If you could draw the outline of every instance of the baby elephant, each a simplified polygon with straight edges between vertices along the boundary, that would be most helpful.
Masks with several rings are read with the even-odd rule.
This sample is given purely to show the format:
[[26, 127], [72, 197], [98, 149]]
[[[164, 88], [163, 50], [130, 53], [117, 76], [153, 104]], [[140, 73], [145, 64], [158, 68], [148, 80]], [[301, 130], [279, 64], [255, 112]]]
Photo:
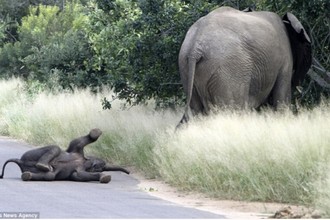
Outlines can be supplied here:
[[84, 147], [87, 145], [96, 141], [102, 133], [100, 129], [92, 129], [88, 135], [77, 138], [71, 141], [67, 150], [65, 151], [61, 150], [59, 146], [53, 145], [47, 146], [40, 148], [31, 150], [24, 153], [21, 159], [8, 159], [3, 166], [0, 178], [3, 178], [5, 167], [9, 162], [14, 162], [19, 166], [22, 172], [21, 178], [25, 181], [34, 180], [44, 181], [61, 180], [86, 181], [99, 181], [102, 183], [107, 183], [111, 181], [111, 176], [107, 174], [101, 173], [104, 171], [120, 171], [129, 174], [129, 171], [121, 167], [111, 166], [101, 159], [93, 157], [84, 157]]

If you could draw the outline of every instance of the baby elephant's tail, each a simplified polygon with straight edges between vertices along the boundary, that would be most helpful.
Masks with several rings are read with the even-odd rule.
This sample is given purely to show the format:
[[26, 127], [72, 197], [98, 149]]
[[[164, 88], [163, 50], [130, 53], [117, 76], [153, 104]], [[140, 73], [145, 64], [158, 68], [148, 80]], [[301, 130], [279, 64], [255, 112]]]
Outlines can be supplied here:
[[103, 169], [103, 171], [119, 171], [123, 172], [127, 174], [131, 173], [130, 172], [124, 168], [118, 166], [114, 166], [107, 164]]
[[21, 160], [19, 159], [10, 159], [6, 161], [3, 166], [2, 170], [2, 174], [0, 175], [0, 179], [2, 179], [4, 175], [4, 171], [6, 166], [9, 162], [13, 162], [16, 163], [21, 169]]

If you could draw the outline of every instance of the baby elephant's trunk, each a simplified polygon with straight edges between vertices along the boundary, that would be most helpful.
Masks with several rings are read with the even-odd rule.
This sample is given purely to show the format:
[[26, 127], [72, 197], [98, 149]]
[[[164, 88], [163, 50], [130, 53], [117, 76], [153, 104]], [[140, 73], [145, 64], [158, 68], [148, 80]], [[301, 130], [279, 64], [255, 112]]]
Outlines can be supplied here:
[[117, 166], [113, 166], [109, 164], [106, 164], [104, 168], [103, 167], [103, 171], [119, 171], [123, 172], [127, 174], [131, 173], [130, 172], [124, 168]]
[[0, 179], [2, 179], [4, 175], [4, 171], [6, 166], [9, 162], [13, 162], [17, 164], [20, 168], [22, 171], [22, 166], [21, 168], [22, 163], [20, 159], [11, 159], [7, 160], [4, 164], [2, 169], [2, 173], [0, 177]]

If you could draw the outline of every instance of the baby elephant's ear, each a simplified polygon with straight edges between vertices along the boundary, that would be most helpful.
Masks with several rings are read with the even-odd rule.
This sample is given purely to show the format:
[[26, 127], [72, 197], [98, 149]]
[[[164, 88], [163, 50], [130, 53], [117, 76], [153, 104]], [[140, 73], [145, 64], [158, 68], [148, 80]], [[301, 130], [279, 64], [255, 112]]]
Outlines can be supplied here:
[[282, 20], [285, 25], [290, 42], [293, 59], [293, 74], [291, 83], [293, 88], [301, 84], [305, 77], [311, 65], [312, 61], [312, 55], [311, 42], [310, 38], [304, 28], [300, 22], [293, 14], [288, 12], [284, 15]]

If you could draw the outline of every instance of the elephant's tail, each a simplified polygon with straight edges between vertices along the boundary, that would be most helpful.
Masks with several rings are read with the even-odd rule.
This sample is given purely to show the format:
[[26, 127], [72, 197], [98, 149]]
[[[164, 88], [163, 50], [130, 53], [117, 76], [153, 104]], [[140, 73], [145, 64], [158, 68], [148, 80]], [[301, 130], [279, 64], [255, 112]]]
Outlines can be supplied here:
[[104, 169], [102, 170], [107, 171], [119, 171], [123, 172], [127, 174], [131, 173], [130, 172], [124, 168], [117, 166], [112, 166], [108, 164], [104, 167]]
[[184, 123], [189, 121], [189, 113], [190, 105], [192, 97], [194, 81], [196, 65], [196, 63], [199, 61], [195, 59], [197, 58], [189, 57], [188, 60], [188, 72], [187, 77], [188, 75], [187, 82], [187, 97], [185, 109], [185, 112], [182, 119], [181, 118], [180, 124]]
[[0, 179], [2, 179], [4, 175], [4, 171], [7, 164], [11, 162], [13, 162], [17, 164], [20, 168], [22, 171], [21, 164], [21, 160], [19, 159], [10, 159], [6, 161], [3, 166], [1, 176], [0, 174]]

